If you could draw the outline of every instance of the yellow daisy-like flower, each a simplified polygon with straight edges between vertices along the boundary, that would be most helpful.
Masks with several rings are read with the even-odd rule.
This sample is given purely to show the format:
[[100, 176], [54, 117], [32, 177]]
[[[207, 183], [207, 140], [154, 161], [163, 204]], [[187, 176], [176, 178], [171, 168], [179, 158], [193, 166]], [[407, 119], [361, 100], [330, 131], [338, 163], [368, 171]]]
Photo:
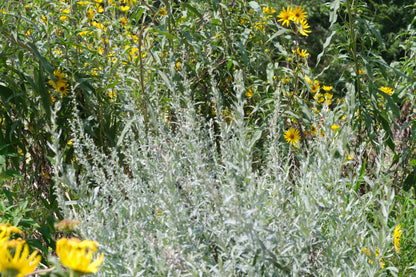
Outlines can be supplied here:
[[159, 15], [163, 16], [167, 15], [167, 12], [165, 8], [161, 8], [159, 11]]
[[392, 88], [388, 87], [380, 87], [379, 90], [389, 95], [391, 95], [393, 93]]
[[57, 254], [60, 258], [62, 264], [68, 267], [77, 272], [86, 274], [89, 273], [96, 273], [98, 270], [98, 266], [102, 264], [104, 257], [103, 253], [96, 259], [92, 262], [93, 255], [97, 250], [98, 243], [94, 241], [87, 240], [81, 241], [76, 238], [63, 238], [57, 241], [57, 246], [56, 250]]
[[299, 23], [300, 23], [300, 28], [298, 25], [297, 28], [300, 34], [305, 35], [303, 36], [308, 36], [309, 33], [311, 33], [311, 31], [307, 29], [311, 28], [310, 27], [306, 20], [307, 19], [301, 19]]
[[293, 145], [299, 142], [301, 137], [300, 134], [299, 130], [292, 128], [289, 129], [289, 130], [284, 133], [284, 137], [287, 142], [288, 143]]
[[293, 14], [292, 8], [289, 5], [286, 10], [285, 10], [284, 6], [283, 8], [279, 15], [276, 17], [281, 18], [277, 21], [282, 21], [282, 25], [284, 26], [285, 25], [289, 26], [290, 21], [292, 20]]
[[9, 241], [0, 245], [0, 270], [4, 276], [11, 276], [22, 277], [33, 272], [39, 264], [41, 257], [36, 250], [30, 254], [28, 245], [22, 239]]
[[320, 88], [319, 81], [315, 80], [313, 84], [311, 86], [311, 91], [312, 93], [316, 93]]
[[22, 233], [22, 231], [18, 228], [14, 226], [9, 223], [3, 224], [4, 223], [0, 223], [0, 241], [4, 239], [5, 240], [7, 240], [11, 233]]
[[336, 130], [337, 130], [341, 127], [339, 126], [340, 125], [334, 124], [333, 125], [332, 124], [330, 128], [335, 131]]
[[123, 12], [125, 12], [129, 10], [130, 8], [131, 7], [127, 5], [125, 6], [120, 6], [120, 10]]
[[90, 20], [92, 20], [94, 16], [94, 10], [91, 8], [89, 8], [87, 12], [87, 18]]
[[301, 6], [295, 6], [294, 10], [292, 12], [292, 16], [291, 20], [292, 20], [297, 23], [300, 23], [301, 20], [306, 19], [307, 14]]
[[311, 124], [310, 128], [311, 131], [309, 132], [313, 135], [315, 135], [317, 131], [315, 127], [312, 125]]
[[332, 90], [333, 87], [331, 86], [327, 86], [325, 85], [321, 88], [323, 88], [323, 90], [327, 91], [327, 92], [331, 90]]
[[62, 70], [58, 69], [53, 72], [55, 77], [57, 81], [62, 80], [64, 80], [66, 77], [65, 73], [64, 73], [60, 71]]
[[122, 18], [121, 19], [121, 25], [123, 26], [127, 25], [128, 20], [124, 17]]
[[394, 234], [394, 244], [396, 252], [396, 253], [400, 253], [400, 238], [402, 234], [401, 227], [401, 225], [399, 224], [395, 227]]
[[303, 49], [301, 51], [298, 47], [296, 50], [297, 54], [301, 57], [305, 57], [309, 56], [309, 52], [308, 54], [307, 50]]

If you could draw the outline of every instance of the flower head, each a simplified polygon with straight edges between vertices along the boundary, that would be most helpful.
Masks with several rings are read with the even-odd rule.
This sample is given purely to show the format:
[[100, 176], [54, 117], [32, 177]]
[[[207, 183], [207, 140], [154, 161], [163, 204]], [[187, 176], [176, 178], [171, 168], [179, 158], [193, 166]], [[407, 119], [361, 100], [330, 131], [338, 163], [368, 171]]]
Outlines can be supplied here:
[[6, 276], [12, 275], [10, 276], [22, 277], [33, 272], [39, 263], [41, 259], [41, 257], [36, 250], [30, 254], [28, 245], [22, 239], [13, 240], [0, 243], [0, 271]]
[[300, 23], [301, 20], [306, 19], [306, 15], [307, 15], [303, 8], [300, 6], [295, 6], [294, 10], [292, 12], [292, 18], [291, 18], [294, 22], [299, 23]]
[[394, 234], [394, 244], [396, 252], [396, 253], [400, 253], [400, 238], [402, 234], [401, 227], [401, 225], [399, 224], [395, 227]]
[[63, 238], [57, 241], [57, 249], [56, 247], [57, 254], [60, 258], [62, 264], [70, 268], [75, 271], [82, 273], [96, 273], [98, 270], [98, 266], [102, 264], [104, 257], [103, 253], [96, 259], [92, 262], [93, 255], [97, 250], [98, 243], [94, 241], [87, 240], [81, 241], [76, 238], [67, 239]]
[[393, 93], [392, 88], [388, 87], [380, 87], [379, 90], [389, 95], [391, 95]]
[[286, 10], [285, 10], [284, 6], [283, 8], [279, 15], [277, 17], [281, 18], [277, 21], [283, 21], [282, 23], [283, 27], [285, 25], [289, 26], [290, 20], [292, 20], [293, 14], [292, 8], [289, 5]]
[[163, 16], [167, 15], [167, 12], [165, 8], [161, 8], [159, 11], [159, 15]]
[[305, 57], [309, 56], [309, 52], [308, 54], [307, 50], [303, 49], [301, 51], [298, 47], [296, 50], [296, 53], [301, 57]]
[[292, 128], [289, 129], [289, 130], [284, 133], [284, 137], [287, 142], [293, 145], [299, 142], [301, 137], [300, 134], [299, 130]]
[[2, 224], [4, 223], [0, 223], [0, 242], [8, 239], [11, 233], [21, 233], [22, 231], [18, 228], [14, 226], [13, 227], [10, 223]]
[[311, 33], [311, 31], [307, 29], [311, 28], [310, 27], [306, 20], [307, 19], [302, 19], [299, 21], [300, 25], [301, 26], [297, 26], [297, 28], [300, 34], [305, 35], [303, 36], [308, 36], [309, 33]]

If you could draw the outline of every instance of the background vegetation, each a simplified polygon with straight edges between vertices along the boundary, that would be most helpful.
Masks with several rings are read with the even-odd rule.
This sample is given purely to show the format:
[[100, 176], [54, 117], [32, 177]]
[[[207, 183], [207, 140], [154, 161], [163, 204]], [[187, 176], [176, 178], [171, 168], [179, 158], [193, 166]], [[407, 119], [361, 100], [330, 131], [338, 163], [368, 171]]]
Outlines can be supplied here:
[[[213, 276], [280, 276], [284, 275], [335, 276], [409, 276], [415, 273], [415, 244], [416, 124], [415, 120], [416, 12], [414, 1], [292, 1], [226, 1], [46, 0], [26, 1], [3, 1], [0, 5], [0, 183], [0, 222], [9, 222], [24, 230], [30, 246], [42, 254], [42, 268], [50, 268], [55, 263], [48, 253], [55, 252], [57, 239], [69, 234], [98, 241], [105, 258], [98, 276], [174, 275]], [[286, 25], [281, 19], [287, 9], [304, 9], [306, 22], [291, 20]], [[403, 234], [399, 239], [393, 235], [399, 224]]]

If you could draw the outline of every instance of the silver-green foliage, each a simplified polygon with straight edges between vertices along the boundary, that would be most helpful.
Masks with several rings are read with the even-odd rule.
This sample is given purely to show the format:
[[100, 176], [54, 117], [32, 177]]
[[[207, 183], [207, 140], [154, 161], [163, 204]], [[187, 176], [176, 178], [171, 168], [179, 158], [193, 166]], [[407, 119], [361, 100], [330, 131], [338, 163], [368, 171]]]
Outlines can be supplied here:
[[[163, 111], [155, 110], [147, 132], [140, 112], [132, 112], [125, 120], [125, 129], [120, 135], [118, 146], [110, 153], [104, 153], [95, 147], [92, 139], [82, 132], [81, 121], [76, 114], [73, 123], [74, 132], [78, 132], [73, 144], [81, 170], [77, 171], [70, 167], [63, 167], [56, 161], [60, 181], [65, 185], [57, 193], [65, 216], [82, 221], [80, 232], [85, 237], [99, 242], [106, 258], [97, 276], [366, 276], [374, 276], [382, 270], [378, 262], [368, 263], [369, 258], [361, 251], [365, 247], [372, 249], [379, 248], [381, 258], [391, 247], [390, 231], [387, 226], [387, 216], [392, 206], [393, 192], [386, 187], [381, 174], [383, 159], [377, 161], [376, 175], [371, 180], [359, 175], [360, 161], [357, 153], [358, 165], [350, 170], [343, 156], [351, 131], [347, 125], [336, 133], [324, 124], [327, 136], [309, 142], [309, 151], [299, 152], [292, 147], [290, 151], [282, 138], [281, 110], [277, 91], [274, 106], [274, 112], [268, 116], [269, 128], [261, 164], [253, 169], [253, 149], [262, 132], [244, 122], [243, 100], [239, 97], [234, 109], [232, 122], [228, 124], [219, 117], [217, 121], [207, 121], [195, 112], [188, 89], [181, 95], [173, 96], [171, 107], [176, 119], [164, 122]], [[359, 179], [372, 188], [367, 194], [360, 196], [352, 189]], [[234, 75], [236, 91], [242, 96], [245, 89], [239, 72]], [[79, 197], [70, 201], [65, 197], [64, 188]], [[217, 92], [216, 83], [212, 81], [214, 100]], [[335, 117], [334, 112], [327, 111], [326, 119]], [[220, 105], [217, 105], [217, 114], [221, 114]]]

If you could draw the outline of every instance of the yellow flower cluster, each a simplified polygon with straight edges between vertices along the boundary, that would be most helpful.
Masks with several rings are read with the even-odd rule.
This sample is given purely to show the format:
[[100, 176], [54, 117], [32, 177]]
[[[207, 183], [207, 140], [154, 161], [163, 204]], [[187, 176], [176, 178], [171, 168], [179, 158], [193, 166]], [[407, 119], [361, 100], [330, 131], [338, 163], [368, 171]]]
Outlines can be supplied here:
[[289, 27], [291, 22], [295, 24], [297, 29], [299, 33], [305, 36], [309, 36], [307, 35], [312, 31], [308, 30], [310, 27], [306, 19], [307, 15], [307, 14], [302, 7], [303, 6], [295, 6], [294, 8], [290, 6], [287, 6], [286, 10], [284, 7], [280, 13], [277, 17], [281, 19], [277, 20], [280, 22], [281, 21], [283, 26], [285, 26]]
[[378, 260], [379, 265], [381, 269], [383, 269], [385, 265], [385, 264], [382, 257], [379, 258], [379, 250], [377, 247], [375, 253], [366, 248], [365, 248], [361, 251], [364, 252], [365, 252], [369, 258], [368, 262], [369, 264], [373, 264], [373, 260]]
[[60, 69], [56, 70], [55, 69], [54, 74], [55, 80], [50, 80], [49, 83], [55, 90], [57, 92], [61, 93], [62, 96], [68, 95], [67, 94], [69, 90], [69, 86], [65, 73], [62, 73]]
[[323, 93], [318, 92], [321, 88], [321, 87], [318, 80], [314, 80], [312, 81], [306, 74], [305, 76], [305, 80], [309, 85], [311, 89], [311, 91], [314, 95], [313, 97], [319, 104], [323, 103], [329, 106], [330, 104], [331, 106], [332, 102], [333, 94], [329, 92], [331, 91], [333, 87], [324, 85], [322, 88], [325, 92]]
[[42, 256], [38, 255], [38, 251], [35, 251], [30, 254], [29, 247], [24, 240], [20, 239], [10, 239], [11, 233], [21, 233], [21, 230], [11, 224], [7, 223], [8, 224], [0, 224], [0, 271], [2, 274], [2, 276], [13, 276], [22, 277], [33, 272], [37, 268]]

